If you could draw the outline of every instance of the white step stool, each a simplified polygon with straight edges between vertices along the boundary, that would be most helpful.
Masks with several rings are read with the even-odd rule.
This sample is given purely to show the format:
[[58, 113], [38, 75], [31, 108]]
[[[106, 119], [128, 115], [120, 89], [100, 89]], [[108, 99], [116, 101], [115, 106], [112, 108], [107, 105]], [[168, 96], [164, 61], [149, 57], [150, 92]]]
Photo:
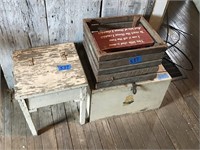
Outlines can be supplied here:
[[32, 49], [15, 51], [13, 55], [14, 65], [14, 77], [16, 82], [15, 85], [15, 99], [18, 100], [19, 104], [24, 115], [28, 125], [33, 135], [37, 135], [37, 131], [31, 118], [30, 112], [35, 111], [41, 107], [52, 105], [68, 101], [73, 100], [80, 102], [80, 123], [83, 124], [85, 123], [86, 113], [86, 100], [90, 101], [90, 97], [88, 93], [88, 84], [77, 53], [75, 47], [73, 43], [67, 43], [65, 44], [61, 44], [49, 46], [33, 48]]

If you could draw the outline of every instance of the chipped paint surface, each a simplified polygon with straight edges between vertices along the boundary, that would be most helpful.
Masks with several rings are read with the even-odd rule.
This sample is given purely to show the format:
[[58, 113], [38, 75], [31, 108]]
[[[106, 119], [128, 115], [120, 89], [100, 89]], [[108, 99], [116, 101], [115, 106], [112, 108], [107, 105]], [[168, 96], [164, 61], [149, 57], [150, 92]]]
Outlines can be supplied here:
[[[81, 64], [77, 53], [75, 47], [73, 43], [67, 43], [65, 44], [61, 44], [43, 47], [34, 48], [26, 50], [18, 50], [13, 53], [14, 68], [15, 88], [15, 95], [16, 99], [24, 97], [28, 98], [34, 95], [42, 94], [50, 92], [55, 92], [67, 89], [76, 86], [87, 86], [87, 81]], [[59, 71], [57, 65], [65, 65], [67, 64], [71, 64], [72, 68], [68, 70]]]

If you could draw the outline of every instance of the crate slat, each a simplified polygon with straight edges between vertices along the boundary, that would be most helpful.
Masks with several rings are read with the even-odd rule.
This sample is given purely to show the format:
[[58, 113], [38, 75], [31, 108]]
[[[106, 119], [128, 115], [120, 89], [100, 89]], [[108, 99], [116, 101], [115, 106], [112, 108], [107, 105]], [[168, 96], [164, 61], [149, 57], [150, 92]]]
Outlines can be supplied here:
[[152, 80], [156, 77], [157, 73], [151, 73], [153, 74], [141, 75], [133, 77], [124, 78], [115, 80], [108, 81], [96, 83], [96, 89], [108, 87], [113, 86], [125, 84], [139, 82], [141, 81]]

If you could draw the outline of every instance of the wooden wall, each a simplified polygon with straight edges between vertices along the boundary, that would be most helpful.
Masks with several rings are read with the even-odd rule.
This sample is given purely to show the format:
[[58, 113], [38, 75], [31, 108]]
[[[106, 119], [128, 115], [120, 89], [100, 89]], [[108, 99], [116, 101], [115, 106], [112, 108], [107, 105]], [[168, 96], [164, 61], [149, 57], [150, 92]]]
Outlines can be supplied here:
[[151, 15], [153, 9], [154, 1], [156, 0], [0, 0], [0, 63], [9, 88], [14, 88], [14, 82], [12, 70], [13, 66], [12, 59], [12, 53], [14, 50], [25, 49], [31, 47], [60, 43], [69, 41], [78, 42], [82, 41], [83, 36], [82, 31], [82, 19], [86, 18], [108, 16], [115, 16], [131, 14], [142, 14], [147, 16]]

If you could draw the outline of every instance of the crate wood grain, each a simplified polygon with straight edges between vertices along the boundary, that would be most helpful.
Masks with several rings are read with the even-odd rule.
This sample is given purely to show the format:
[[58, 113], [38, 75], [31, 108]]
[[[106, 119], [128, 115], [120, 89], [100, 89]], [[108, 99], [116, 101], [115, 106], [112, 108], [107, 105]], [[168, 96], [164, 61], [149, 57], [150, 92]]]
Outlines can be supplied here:
[[83, 43], [85, 47], [86, 52], [88, 56], [89, 60], [90, 63], [93, 71], [96, 78], [97, 80], [97, 76], [102, 75], [116, 73], [125, 71], [129, 71], [131, 70], [143, 68], [152, 67], [159, 66], [157, 65], [161, 64], [162, 59], [155, 60], [151, 61], [143, 62], [136, 64], [130, 64], [125, 66], [125, 67], [123, 66], [115, 67], [104, 69], [99, 69], [97, 68], [98, 62], [95, 61], [90, 52], [92, 52], [87, 49], [87, 46], [84, 41]]
[[151, 61], [161, 59], [163, 58], [164, 52], [148, 54], [144, 55], [137, 55], [133, 53], [134, 54], [130, 55], [126, 58], [116, 59], [104, 61], [98, 61], [96, 55], [94, 53], [95, 50], [93, 49], [92, 48], [89, 41], [86, 39], [84, 39], [84, 46], [86, 50], [86, 52], [87, 50], [90, 56], [89, 59], [92, 59], [92, 57], [94, 62], [95, 62], [97, 69], [105, 69], [115, 67], [124, 66], [125, 68], [125, 66], [130, 64], [130, 59], [134, 57], [141, 56], [142, 58], [142, 62]]
[[104, 75], [100, 75], [98, 76], [96, 81], [99, 82], [107, 81], [112, 80], [124, 78], [136, 76], [141, 75], [150, 74], [148, 73], [153, 73], [157, 72], [158, 68], [158, 66], [153, 66], [155, 67], [150, 67], [139, 69], [132, 70], [123, 72], [116, 73]]
[[[163, 52], [166, 50], [167, 46], [166, 44], [160, 37], [151, 27], [145, 19], [141, 16], [135, 16], [131, 15], [133, 16], [113, 17], [88, 19], [84, 19], [83, 22], [84, 36], [85, 34], [84, 38], [88, 40], [90, 45], [91, 45], [93, 51], [96, 56], [98, 61], [112, 60], [113, 59], [125, 58], [133, 54], [138, 55], [156, 53]], [[104, 52], [100, 52], [99, 48], [93, 37], [92, 32], [95, 31], [93, 27], [91, 30], [91, 26], [94, 24], [96, 27], [97, 30], [99, 26], [109, 26], [109, 28], [104, 28], [107, 29], [112, 29], [112, 23], [116, 24], [119, 22], [124, 23], [129, 23], [130, 26], [125, 26], [128, 27], [133, 27], [133, 25], [140, 25], [144, 27], [155, 41], [155, 43], [154, 45], [150, 47], [126, 50], [127, 51], [112, 52], [108, 53]], [[115, 25], [114, 28], [121, 28], [124, 27], [122, 23], [122, 26], [118, 25], [117, 27]]]
[[150, 73], [152, 74], [140, 75], [137, 76], [124, 78], [113, 80], [102, 82], [96, 83], [95, 88], [97, 89], [109, 87], [114, 86], [125, 84], [138, 82], [143, 81], [152, 80], [156, 77], [157, 73]]

